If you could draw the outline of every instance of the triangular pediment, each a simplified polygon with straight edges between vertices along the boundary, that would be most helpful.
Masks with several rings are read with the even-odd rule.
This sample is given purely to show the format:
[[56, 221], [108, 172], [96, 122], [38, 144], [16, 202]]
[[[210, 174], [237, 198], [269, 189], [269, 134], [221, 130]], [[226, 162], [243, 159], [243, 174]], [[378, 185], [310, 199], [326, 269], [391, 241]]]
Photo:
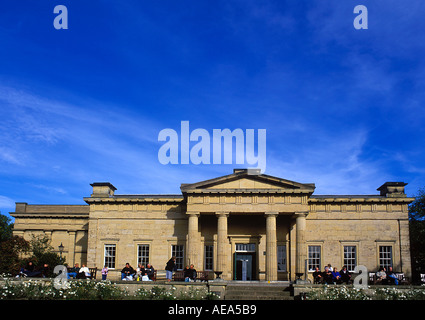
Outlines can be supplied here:
[[235, 170], [233, 174], [191, 184], [182, 184], [181, 189], [183, 193], [188, 192], [194, 192], [204, 190], [204, 191], [225, 190], [234, 190], [232, 191], [241, 190], [269, 190], [273, 189], [282, 191], [286, 190], [297, 191], [295, 190], [313, 192], [315, 188], [314, 184], [305, 184], [271, 176], [263, 174], [251, 174], [246, 170]]

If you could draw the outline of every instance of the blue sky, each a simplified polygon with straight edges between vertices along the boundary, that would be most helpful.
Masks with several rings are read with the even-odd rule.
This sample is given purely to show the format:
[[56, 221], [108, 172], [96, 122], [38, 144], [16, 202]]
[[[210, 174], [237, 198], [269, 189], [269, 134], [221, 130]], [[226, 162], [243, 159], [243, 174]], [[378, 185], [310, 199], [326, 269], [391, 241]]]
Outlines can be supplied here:
[[[14, 202], [37, 204], [83, 204], [83, 197], [91, 194], [90, 183], [108, 181], [115, 185], [119, 194], [180, 193], [180, 184], [195, 182], [228, 174], [238, 165], [189, 164], [163, 165], [158, 162], [158, 151], [163, 143], [158, 141], [158, 132], [170, 127], [179, 133], [181, 121], [189, 121], [191, 129], [202, 128], [211, 133], [213, 129], [267, 129], [267, 174], [295, 181], [316, 184], [316, 194], [377, 194], [376, 189], [386, 181], [403, 181], [409, 183], [406, 189], [408, 196], [425, 186], [425, 63], [425, 1], [362, 0], [224, 1], [30, 1], [16, 0], [0, 2], [0, 211], [4, 214], [14, 210]], [[60, 3], [68, 8], [68, 30], [55, 30], [53, 8]], [[353, 8], [360, 3], [368, 8], [368, 30], [355, 30]]]

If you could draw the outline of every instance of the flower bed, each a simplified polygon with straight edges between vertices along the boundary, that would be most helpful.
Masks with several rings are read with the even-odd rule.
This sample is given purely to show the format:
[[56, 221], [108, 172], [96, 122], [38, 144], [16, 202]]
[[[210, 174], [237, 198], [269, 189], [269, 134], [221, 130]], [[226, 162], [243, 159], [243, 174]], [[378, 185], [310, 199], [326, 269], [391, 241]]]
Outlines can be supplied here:
[[402, 288], [404, 289], [393, 287], [369, 287], [366, 289], [361, 289], [350, 286], [331, 286], [326, 285], [321, 287], [307, 288], [305, 298], [308, 300], [425, 300], [425, 288]]
[[16, 299], [35, 300], [122, 300], [126, 299], [149, 300], [214, 300], [219, 298], [215, 294], [211, 293], [205, 288], [191, 288], [188, 290], [178, 290], [174, 287], [167, 289], [159, 286], [155, 286], [150, 289], [140, 288], [136, 290], [134, 294], [129, 294], [128, 290], [109, 281], [101, 281], [79, 280], [67, 281], [59, 286], [55, 284], [53, 280], [38, 280], [12, 281], [5, 279], [0, 287], [0, 300], [12, 300]]

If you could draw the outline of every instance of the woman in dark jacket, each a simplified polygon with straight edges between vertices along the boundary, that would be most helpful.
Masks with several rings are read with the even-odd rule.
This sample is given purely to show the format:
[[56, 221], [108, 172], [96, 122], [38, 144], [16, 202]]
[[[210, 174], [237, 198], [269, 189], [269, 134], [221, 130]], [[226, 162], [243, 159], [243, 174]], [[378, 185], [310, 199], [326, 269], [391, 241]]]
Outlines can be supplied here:
[[176, 257], [174, 256], [170, 258], [170, 259], [167, 263], [165, 268], [166, 272], [166, 279], [170, 282], [172, 279], [173, 270], [174, 272], [176, 269]]

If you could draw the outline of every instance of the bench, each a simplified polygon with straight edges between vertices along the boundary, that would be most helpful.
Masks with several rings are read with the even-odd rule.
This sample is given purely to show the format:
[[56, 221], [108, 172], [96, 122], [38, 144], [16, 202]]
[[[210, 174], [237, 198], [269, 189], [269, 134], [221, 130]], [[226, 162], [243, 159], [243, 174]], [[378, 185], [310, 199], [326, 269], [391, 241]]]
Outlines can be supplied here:
[[90, 278], [92, 279], [96, 279], [97, 269], [97, 267], [93, 267], [95, 268], [89, 268], [89, 269], [91, 276]]
[[408, 285], [409, 283], [408, 277], [407, 279], [404, 274], [405, 273], [395, 273], [396, 276], [398, 280], [399, 284], [401, 284]]
[[[388, 278], [382, 281], [383, 282], [378, 282], [377, 279], [376, 274], [371, 272], [369, 274], [369, 283], [370, 285], [383, 284], [389, 284], [387, 283], [392, 281]], [[397, 277], [399, 284], [408, 285], [409, 283], [409, 279], [405, 277], [405, 274], [403, 273], [395, 273], [393, 274]]]
[[371, 285], [375, 285], [376, 283], [376, 274], [372, 272], [369, 272], [369, 284]]
[[[195, 273], [197, 273], [195, 281], [199, 281], [203, 282], [204, 281], [208, 282], [209, 278], [209, 271], [198, 271]], [[173, 280], [176, 281], [185, 281], [184, 275], [184, 271], [176, 271], [173, 275]]]
[[[92, 279], [96, 279], [97, 271], [97, 267], [93, 267], [95, 268], [88, 268], [90, 273], [90, 277], [86, 277]], [[74, 269], [71, 267], [67, 267], [67, 272], [69, 273], [71, 269]], [[79, 277], [77, 273], [77, 275], [77, 280]]]

